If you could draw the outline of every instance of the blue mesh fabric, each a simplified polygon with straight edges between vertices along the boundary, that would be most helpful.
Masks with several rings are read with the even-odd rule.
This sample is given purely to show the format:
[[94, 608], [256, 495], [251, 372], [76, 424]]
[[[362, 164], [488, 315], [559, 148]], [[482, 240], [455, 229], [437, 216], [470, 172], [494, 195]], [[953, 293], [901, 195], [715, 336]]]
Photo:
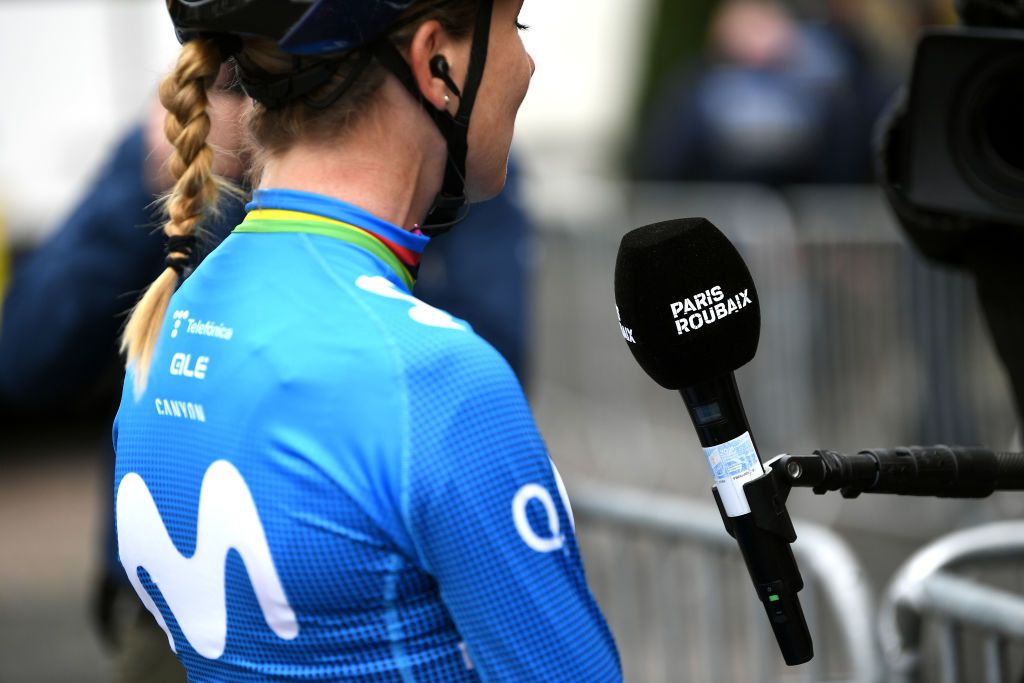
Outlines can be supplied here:
[[[419, 562], [439, 582], [441, 598], [466, 642], [470, 656], [484, 680], [533, 681], [605, 681], [617, 678], [618, 662], [609, 631], [587, 587], [568, 512], [560, 496], [550, 461], [518, 385], [498, 354], [475, 336], [465, 335], [440, 348], [421, 347], [411, 350], [410, 383], [416, 429], [412, 434], [412, 455], [408, 464], [408, 525], [416, 542]], [[540, 486], [554, 505], [558, 523], [553, 524], [539, 496], [526, 499], [527, 536], [551, 548], [531, 549], [514, 523], [513, 502], [523, 486]]]
[[[569, 515], [546, 451], [515, 377], [501, 357], [463, 323], [415, 302], [386, 264], [355, 246], [327, 237], [303, 234], [235, 234], [213, 253], [173, 297], [144, 392], [135, 398], [129, 373], [114, 430], [117, 459], [115, 489], [141, 477], [159, 515], [159, 526], [145, 521], [144, 506], [126, 494], [117, 496], [118, 534], [126, 569], [162, 617], [191, 681], [322, 680], [397, 681], [609, 681], [621, 678], [615, 645], [586, 583]], [[244, 499], [212, 481], [224, 462], [239, 474], [253, 503], [284, 598], [267, 610], [260, 600], [269, 594], [259, 535], [248, 526]], [[294, 615], [297, 632], [282, 638], [282, 609]], [[184, 599], [173, 592], [172, 582], [186, 586]], [[217, 615], [226, 613], [226, 629], [217, 628]], [[163, 527], [173, 546], [160, 545]]]

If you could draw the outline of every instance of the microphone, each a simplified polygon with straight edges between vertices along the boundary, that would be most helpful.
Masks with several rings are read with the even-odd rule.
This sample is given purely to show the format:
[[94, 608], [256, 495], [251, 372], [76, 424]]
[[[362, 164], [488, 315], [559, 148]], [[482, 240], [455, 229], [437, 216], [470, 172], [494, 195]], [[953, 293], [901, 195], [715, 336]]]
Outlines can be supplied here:
[[754, 358], [760, 336], [760, 310], [756, 289], [746, 264], [730, 241], [706, 218], [686, 218], [654, 224], [629, 232], [621, 241], [616, 264], [614, 290], [620, 329], [633, 356], [650, 377], [666, 389], [680, 391], [698, 435], [714, 479], [713, 492], [727, 531], [735, 538], [787, 665], [797, 665], [813, 658], [813, 643], [796, 593], [804, 587], [790, 544], [797, 538], [785, 506], [786, 495], [762, 466], [738, 391], [733, 372]]

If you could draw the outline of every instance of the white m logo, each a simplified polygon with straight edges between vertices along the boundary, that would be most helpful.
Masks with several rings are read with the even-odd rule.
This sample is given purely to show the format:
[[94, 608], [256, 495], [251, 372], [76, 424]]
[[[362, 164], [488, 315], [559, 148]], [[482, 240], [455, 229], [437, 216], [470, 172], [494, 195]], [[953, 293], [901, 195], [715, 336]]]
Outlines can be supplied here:
[[121, 478], [116, 497], [116, 520], [120, 559], [137, 593], [167, 634], [172, 650], [177, 651], [171, 634], [159, 610], [138, 577], [138, 567], [145, 568], [160, 591], [188, 641], [200, 655], [209, 659], [220, 658], [225, 648], [227, 625], [225, 594], [225, 565], [227, 552], [233, 548], [241, 555], [266, 622], [277, 636], [286, 640], [296, 638], [299, 630], [295, 615], [288, 602], [274, 566], [267, 540], [250, 491], [238, 470], [226, 460], [218, 460], [209, 467], [202, 481], [199, 498], [196, 548], [191, 558], [184, 557], [176, 549], [160, 516], [148, 487], [138, 474], [130, 473]]
[[466, 330], [464, 326], [454, 320], [451, 315], [399, 290], [392, 282], [381, 276], [359, 276], [355, 285], [366, 291], [388, 298], [404, 301], [410, 304], [409, 317], [421, 324], [434, 327], [458, 330]]

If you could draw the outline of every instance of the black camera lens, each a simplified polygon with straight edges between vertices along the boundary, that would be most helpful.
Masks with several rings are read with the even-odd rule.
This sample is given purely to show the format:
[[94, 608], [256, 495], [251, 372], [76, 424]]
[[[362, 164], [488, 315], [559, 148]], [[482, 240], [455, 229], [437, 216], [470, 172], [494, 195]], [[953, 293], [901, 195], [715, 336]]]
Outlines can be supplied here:
[[1024, 207], [1024, 58], [1015, 55], [995, 62], [980, 71], [963, 90], [960, 113], [955, 119], [956, 123], [951, 147], [957, 157], [962, 173], [975, 189], [991, 201], [1005, 208], [1019, 210]]
[[985, 28], [938, 28], [925, 31], [917, 49], [904, 122], [895, 160], [906, 165], [902, 170], [894, 166], [896, 177], [913, 205], [932, 212], [989, 223], [1024, 227], [1024, 48], [1024, 30]]
[[995, 157], [997, 163], [1005, 164], [1014, 172], [1024, 175], [1024, 68], [1007, 72], [995, 85], [994, 92], [979, 112], [983, 133], [983, 143]]

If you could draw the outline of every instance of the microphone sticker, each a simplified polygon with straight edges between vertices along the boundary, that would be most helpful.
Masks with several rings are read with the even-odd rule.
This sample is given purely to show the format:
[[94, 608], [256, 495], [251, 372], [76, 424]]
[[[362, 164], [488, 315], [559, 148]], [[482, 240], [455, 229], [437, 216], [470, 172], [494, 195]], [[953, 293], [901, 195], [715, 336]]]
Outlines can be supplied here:
[[743, 490], [743, 484], [765, 474], [748, 431], [740, 436], [718, 445], [703, 449], [713, 476], [720, 498], [728, 516], [735, 517], [750, 513], [750, 509]]
[[752, 303], [749, 289], [745, 289], [731, 297], [727, 298], [721, 286], [717, 286], [680, 301], [675, 302], [670, 305], [672, 315], [675, 322], [676, 330], [679, 336], [712, 324], [743, 309]]

